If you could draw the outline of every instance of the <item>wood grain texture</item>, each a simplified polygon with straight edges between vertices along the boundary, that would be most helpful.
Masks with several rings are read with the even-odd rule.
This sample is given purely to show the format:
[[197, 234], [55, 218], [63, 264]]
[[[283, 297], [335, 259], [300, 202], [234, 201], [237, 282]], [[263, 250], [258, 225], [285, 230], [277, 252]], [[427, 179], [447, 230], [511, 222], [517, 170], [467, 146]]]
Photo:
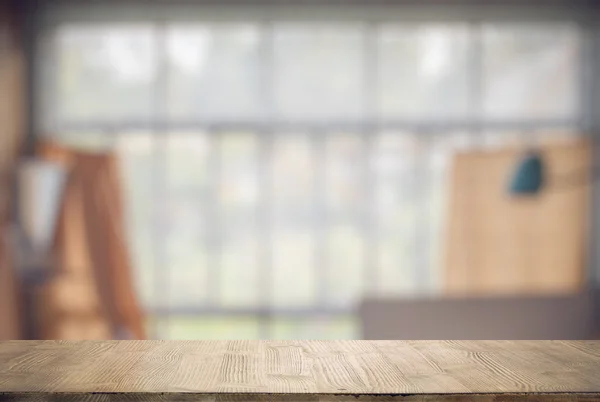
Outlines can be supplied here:
[[124, 224], [117, 161], [116, 156], [109, 152], [93, 153], [62, 146], [51, 142], [44, 141], [37, 144], [37, 155], [41, 158], [64, 166], [70, 173], [65, 187], [53, 249], [57, 262], [55, 275], [40, 289], [37, 299], [39, 339], [84, 340], [127, 339], [145, 339], [143, 316], [137, 301], [132, 280], [132, 268], [125, 241], [122, 236]]
[[592, 144], [583, 138], [571, 141], [540, 145], [547, 177], [543, 191], [536, 197], [512, 197], [507, 194], [509, 179], [525, 150], [523, 146], [496, 150], [478, 150], [457, 154], [453, 160], [448, 229], [444, 263], [444, 284], [449, 295], [551, 295], [577, 293], [583, 289], [585, 278], [589, 191]]
[[498, 401], [527, 400], [550, 401], [600, 401], [600, 341], [258, 341], [10, 341], [0, 343], [0, 401], [195, 401], [218, 402], [340, 402], [344, 401], [371, 402], [421, 401]]
[[188, 393], [97, 393], [93, 394], [81, 393], [44, 394], [40, 393], [0, 393], [0, 401], [5, 402], [464, 402], [468, 401], [481, 402], [518, 402], [522, 401], [533, 402], [587, 402], [598, 401], [599, 397], [593, 394], [470, 394], [453, 395], [449, 394], [425, 395], [368, 396], [340, 395], [327, 396], [329, 395], [301, 396], [285, 394], [251, 395], [196, 394]]

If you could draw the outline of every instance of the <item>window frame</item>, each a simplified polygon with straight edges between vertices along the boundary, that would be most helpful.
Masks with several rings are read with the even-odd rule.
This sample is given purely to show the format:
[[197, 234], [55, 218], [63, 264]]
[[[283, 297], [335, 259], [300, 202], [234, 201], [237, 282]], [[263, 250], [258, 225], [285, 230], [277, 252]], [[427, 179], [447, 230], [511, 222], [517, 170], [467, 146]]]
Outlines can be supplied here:
[[[60, 2], [54, 5], [47, 4], [41, 8], [34, 37], [34, 49], [30, 64], [34, 69], [31, 93], [41, 95], [41, 101], [34, 103], [32, 118], [34, 133], [43, 132], [43, 110], [53, 93], [50, 79], [56, 68], [51, 38], [54, 31], [64, 24], [73, 23], [88, 24], [150, 22], [164, 35], [165, 25], [173, 22], [196, 23], [235, 22], [256, 23], [264, 34], [272, 35], [273, 24], [281, 22], [325, 23], [344, 22], [364, 24], [365, 39], [364, 59], [377, 60], [377, 31], [382, 24], [408, 22], [412, 24], [429, 23], [466, 23], [470, 32], [479, 34], [479, 38], [473, 38], [475, 51], [469, 64], [472, 77], [471, 100], [475, 105], [483, 98], [481, 30], [484, 23], [567, 23], [576, 26], [580, 36], [580, 73], [578, 77], [579, 104], [577, 109], [578, 115], [572, 119], [483, 119], [477, 116], [464, 119], [383, 119], [375, 117], [376, 99], [373, 88], [376, 81], [376, 61], [369, 62], [365, 69], [364, 92], [366, 106], [371, 117], [359, 121], [305, 121], [297, 122], [281, 121], [268, 117], [263, 121], [208, 121], [204, 119], [186, 119], [173, 122], [162, 119], [137, 120], [128, 119], [117, 122], [95, 121], [58, 123], [51, 126], [51, 132], [98, 131], [113, 139], [121, 132], [145, 130], [159, 137], [165, 136], [169, 130], [196, 130], [212, 133], [239, 131], [257, 133], [268, 140], [261, 142], [261, 153], [269, 152], [269, 142], [276, 133], [302, 130], [309, 134], [342, 131], [359, 134], [366, 147], [372, 146], [372, 133], [387, 131], [411, 131], [423, 136], [434, 136], [442, 132], [465, 131], [478, 142], [477, 134], [487, 130], [510, 130], [527, 131], [541, 128], [558, 129], [574, 127], [585, 133], [595, 127], [594, 112], [589, 105], [598, 90], [589, 84], [598, 63], [592, 64], [598, 52], [595, 37], [590, 35], [591, 18], [587, 9], [564, 3], [556, 3], [543, 7], [529, 3], [516, 6], [436, 5], [374, 6], [356, 5], [345, 7], [331, 5], [319, 6], [314, 5], [235, 7], [208, 5], [190, 5], [184, 2], [178, 7], [168, 4], [153, 3], [140, 12], [140, 3], [132, 1], [120, 5], [117, 13], [115, 5], [82, 5], [69, 2]], [[337, 317], [355, 314], [355, 309], [324, 307], [299, 309], [295, 308], [224, 308], [212, 305], [200, 308], [154, 308], [150, 313], [154, 317], [185, 316], [213, 315], [254, 317], [266, 322], [276, 315], [301, 318], [318, 317]], [[159, 75], [153, 97], [158, 99], [165, 90], [166, 62], [159, 65]], [[156, 167], [154, 182], [156, 194], [164, 193], [166, 180], [164, 172]], [[267, 39], [261, 51], [267, 63], [272, 61], [272, 40]], [[156, 251], [154, 266], [165, 266], [164, 252]], [[156, 150], [157, 166], [165, 166], [165, 155]], [[263, 205], [260, 214], [263, 220], [268, 218], [268, 205]], [[155, 267], [155, 276], [162, 278], [158, 283], [164, 283], [165, 274]], [[326, 291], [322, 284], [317, 284], [320, 299]], [[367, 288], [374, 286], [372, 277], [366, 274]], [[158, 40], [159, 53], [164, 55], [164, 41]], [[39, 60], [44, 60], [47, 68], [41, 69], [37, 67]], [[268, 243], [272, 233], [264, 233], [264, 242]], [[160, 250], [160, 240], [155, 236], [154, 245]], [[272, 266], [262, 270], [266, 279]], [[272, 179], [266, 176], [264, 186]]]

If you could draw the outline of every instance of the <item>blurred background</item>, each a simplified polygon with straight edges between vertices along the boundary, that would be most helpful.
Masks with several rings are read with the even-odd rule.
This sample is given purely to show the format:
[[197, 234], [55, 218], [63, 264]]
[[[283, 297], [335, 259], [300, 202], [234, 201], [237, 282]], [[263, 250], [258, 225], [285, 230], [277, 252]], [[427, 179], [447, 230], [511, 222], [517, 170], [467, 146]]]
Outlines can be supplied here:
[[137, 0], [1, 0], [0, 13], [0, 339], [587, 339], [600, 337], [600, 306], [595, 289], [600, 277], [598, 164], [600, 80], [600, 9], [593, 1], [315, 0], [282, 1]]

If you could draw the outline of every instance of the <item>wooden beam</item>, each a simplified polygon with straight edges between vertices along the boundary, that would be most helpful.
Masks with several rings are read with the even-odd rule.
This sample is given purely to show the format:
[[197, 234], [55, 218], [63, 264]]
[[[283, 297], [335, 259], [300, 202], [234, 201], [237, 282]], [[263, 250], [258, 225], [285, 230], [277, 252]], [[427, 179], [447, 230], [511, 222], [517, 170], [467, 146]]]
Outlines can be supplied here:
[[600, 341], [279, 341], [153, 341], [33, 342], [0, 342], [0, 401], [211, 401], [247, 401], [326, 402], [359, 401], [370, 402], [423, 401], [508, 401], [524, 400], [547, 401], [600, 400]]

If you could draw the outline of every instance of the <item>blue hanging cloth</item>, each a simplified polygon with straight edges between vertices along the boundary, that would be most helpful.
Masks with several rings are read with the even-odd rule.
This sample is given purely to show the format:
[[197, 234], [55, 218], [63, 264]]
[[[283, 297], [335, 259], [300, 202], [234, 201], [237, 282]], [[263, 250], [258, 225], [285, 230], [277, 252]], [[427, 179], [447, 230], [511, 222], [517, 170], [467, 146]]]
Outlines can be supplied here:
[[509, 190], [509, 193], [514, 196], [527, 196], [538, 195], [544, 184], [544, 165], [541, 153], [537, 151], [530, 151], [519, 161], [511, 179]]

